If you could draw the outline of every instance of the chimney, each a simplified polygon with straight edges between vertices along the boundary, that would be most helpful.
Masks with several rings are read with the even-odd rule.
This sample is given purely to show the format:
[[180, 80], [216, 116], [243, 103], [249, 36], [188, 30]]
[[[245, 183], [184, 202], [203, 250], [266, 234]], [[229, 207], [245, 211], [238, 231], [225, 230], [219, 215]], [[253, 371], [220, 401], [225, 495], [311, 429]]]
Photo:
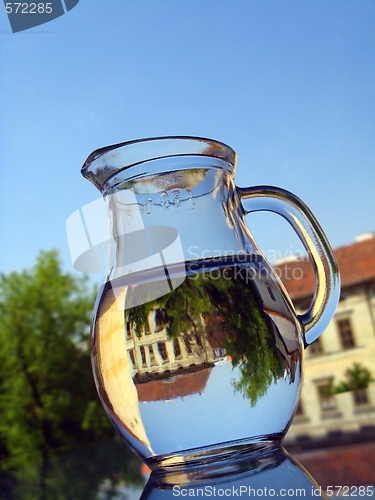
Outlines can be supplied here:
[[371, 231], [368, 232], [364, 233], [363, 233], [357, 236], [356, 236], [355, 240], [357, 243], [365, 241], [371, 239], [375, 237], [375, 233]]

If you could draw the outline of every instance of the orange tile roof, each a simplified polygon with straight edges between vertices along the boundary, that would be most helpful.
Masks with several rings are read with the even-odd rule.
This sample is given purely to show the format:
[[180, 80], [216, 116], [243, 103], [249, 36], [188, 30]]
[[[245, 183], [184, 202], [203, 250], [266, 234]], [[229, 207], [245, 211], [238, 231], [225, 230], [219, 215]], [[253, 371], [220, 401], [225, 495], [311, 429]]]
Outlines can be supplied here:
[[[323, 449], [292, 454], [308, 471], [325, 491], [328, 486], [365, 486], [374, 484], [375, 454], [375, 443], [371, 442], [339, 447], [331, 449]], [[371, 490], [374, 494], [374, 489]]]
[[204, 365], [200, 367], [198, 366], [196, 371], [188, 373], [180, 372], [177, 370], [171, 374], [171, 379], [152, 380], [146, 383], [137, 384], [138, 395], [139, 401], [146, 402], [164, 400], [171, 400], [180, 397], [185, 397], [189, 395], [203, 392], [212, 369], [212, 366], [208, 368]]
[[[341, 283], [342, 289], [351, 285], [364, 282], [375, 279], [375, 237], [345, 246], [339, 248], [334, 251], [340, 269]], [[293, 299], [307, 297], [312, 295], [314, 290], [314, 273], [309, 260], [297, 260], [295, 261], [281, 263], [275, 266], [275, 271], [282, 280], [288, 292]]]

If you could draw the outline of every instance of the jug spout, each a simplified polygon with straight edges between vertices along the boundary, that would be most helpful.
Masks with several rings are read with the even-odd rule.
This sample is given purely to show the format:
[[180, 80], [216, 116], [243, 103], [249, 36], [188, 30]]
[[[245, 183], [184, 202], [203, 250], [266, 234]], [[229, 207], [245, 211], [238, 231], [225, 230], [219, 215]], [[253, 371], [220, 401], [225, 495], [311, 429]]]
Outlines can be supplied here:
[[99, 149], [93, 152], [87, 159], [81, 170], [82, 175], [89, 180], [102, 192], [108, 187], [107, 182], [111, 179], [110, 185], [115, 184], [117, 180], [116, 175], [132, 167], [147, 164], [142, 167], [128, 172], [128, 176], [133, 176], [141, 172], [146, 173], [152, 171], [147, 163], [157, 159], [176, 157], [193, 156], [209, 157], [221, 160], [234, 176], [236, 165], [237, 157], [235, 152], [228, 146], [223, 143], [203, 138], [177, 136], [175, 137], [160, 137], [130, 141]]

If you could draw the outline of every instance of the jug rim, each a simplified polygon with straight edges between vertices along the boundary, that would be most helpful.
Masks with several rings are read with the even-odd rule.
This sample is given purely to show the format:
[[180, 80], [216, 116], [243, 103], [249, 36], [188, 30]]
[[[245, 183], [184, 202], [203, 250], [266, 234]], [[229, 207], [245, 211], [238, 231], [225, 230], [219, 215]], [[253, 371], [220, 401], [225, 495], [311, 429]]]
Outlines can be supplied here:
[[191, 136], [164, 136], [132, 140], [100, 148], [92, 152], [86, 160], [81, 170], [81, 174], [87, 179], [91, 181], [98, 189], [102, 191], [104, 185], [111, 177], [126, 169], [145, 162], [164, 158], [182, 156], [201, 156], [217, 158], [225, 161], [228, 165], [228, 170], [234, 172], [236, 166], [237, 156], [234, 150], [224, 143], [219, 141], [206, 138]]

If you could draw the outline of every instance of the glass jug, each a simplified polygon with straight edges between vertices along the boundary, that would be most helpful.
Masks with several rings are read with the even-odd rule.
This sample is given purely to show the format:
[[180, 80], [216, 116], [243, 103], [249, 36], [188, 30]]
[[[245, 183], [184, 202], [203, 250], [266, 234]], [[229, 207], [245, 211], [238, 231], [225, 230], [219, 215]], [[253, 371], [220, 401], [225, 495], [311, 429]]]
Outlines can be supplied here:
[[[153, 469], [213, 463], [223, 459], [278, 446], [290, 424], [297, 405], [302, 381], [304, 348], [319, 336], [333, 316], [340, 293], [338, 268], [331, 248], [316, 219], [301, 200], [283, 189], [267, 186], [239, 188], [234, 185], [236, 154], [231, 148], [217, 141], [192, 137], [168, 137], [133, 141], [100, 149], [88, 156], [81, 173], [103, 193], [108, 215], [108, 233], [105, 237], [98, 229], [102, 215], [87, 214], [85, 225], [95, 227], [87, 252], [76, 259], [76, 268], [83, 268], [102, 244], [106, 262], [106, 278], [98, 296], [93, 318], [91, 343], [93, 372], [100, 399], [113, 425], [133, 450]], [[245, 222], [245, 216], [250, 212], [260, 210], [276, 212], [289, 222], [306, 248], [315, 272], [315, 293], [308, 311], [301, 315], [297, 313], [284, 287], [256, 244]]]

